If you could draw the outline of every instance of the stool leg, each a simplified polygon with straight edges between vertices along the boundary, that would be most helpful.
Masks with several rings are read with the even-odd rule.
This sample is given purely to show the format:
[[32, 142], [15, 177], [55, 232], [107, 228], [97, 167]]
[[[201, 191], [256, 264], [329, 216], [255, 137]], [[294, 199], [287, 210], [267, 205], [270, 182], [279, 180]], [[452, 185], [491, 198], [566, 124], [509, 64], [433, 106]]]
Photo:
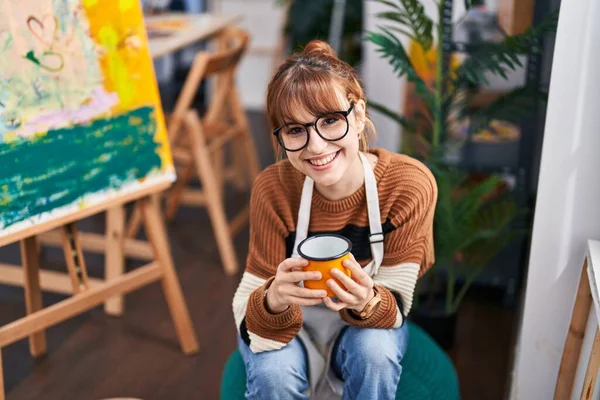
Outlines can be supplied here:
[[214, 175], [214, 169], [211, 164], [210, 157], [202, 131], [200, 121], [196, 113], [191, 112], [186, 115], [186, 123], [190, 130], [190, 136], [191, 146], [197, 170], [197, 174], [202, 183], [207, 206], [224, 269], [225, 273], [230, 276], [234, 275], [238, 270], [237, 258], [233, 244], [230, 230], [223, 204], [223, 199], [220, 195], [220, 191]]
[[570, 324], [561, 361], [554, 400], [570, 399], [573, 387], [577, 365], [579, 358], [592, 301], [587, 270], [587, 258], [584, 262]]
[[250, 187], [260, 171], [260, 164], [250, 129], [250, 125], [245, 110], [242, 105], [239, 95], [236, 89], [232, 88], [229, 93], [229, 97], [231, 102], [233, 115], [235, 119], [244, 131], [243, 136], [245, 159], [247, 163], [246, 167], [248, 183]]
[[[42, 298], [39, 274], [39, 268], [38, 247], [36, 237], [34, 236], [25, 239], [20, 242], [21, 255], [22, 259], [22, 265], [24, 272], [24, 283], [26, 306], [26, 310], [28, 315], [36, 312], [42, 309]], [[46, 353], [46, 344], [45, 331], [34, 332], [29, 338], [29, 342], [30, 352], [32, 356], [37, 357]]]
[[[105, 279], [109, 280], [117, 277], [123, 275], [124, 271], [124, 236], [125, 216], [124, 207], [120, 205], [106, 211], [106, 245], [105, 268]], [[104, 309], [106, 314], [114, 316], [123, 316], [123, 304], [124, 298], [121, 294], [107, 300], [104, 305]]]
[[584, 383], [581, 394], [580, 398], [587, 400], [592, 400], [593, 393], [598, 373], [600, 366], [600, 329], [596, 327], [596, 331], [592, 349], [587, 368]]

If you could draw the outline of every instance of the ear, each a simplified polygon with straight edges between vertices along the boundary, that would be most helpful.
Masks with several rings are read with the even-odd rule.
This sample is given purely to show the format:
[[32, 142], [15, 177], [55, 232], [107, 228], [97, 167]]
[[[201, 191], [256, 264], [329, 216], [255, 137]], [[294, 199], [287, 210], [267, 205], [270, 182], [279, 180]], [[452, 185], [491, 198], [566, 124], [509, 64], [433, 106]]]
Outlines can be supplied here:
[[354, 107], [355, 119], [358, 131], [361, 132], [363, 131], [365, 127], [366, 115], [366, 105], [363, 99], [357, 101]]

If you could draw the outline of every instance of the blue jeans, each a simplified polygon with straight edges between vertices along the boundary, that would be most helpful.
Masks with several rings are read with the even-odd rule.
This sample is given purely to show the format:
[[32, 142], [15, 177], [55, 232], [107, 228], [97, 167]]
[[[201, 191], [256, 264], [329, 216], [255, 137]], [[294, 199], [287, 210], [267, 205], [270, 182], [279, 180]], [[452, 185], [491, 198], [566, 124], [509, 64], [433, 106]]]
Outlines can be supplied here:
[[[343, 330], [335, 346], [332, 361], [332, 368], [344, 382], [344, 390], [343, 399], [380, 400], [394, 399], [402, 370], [401, 361], [405, 353], [409, 337], [407, 324], [397, 329], [368, 329], [349, 326]], [[247, 377], [247, 385], [246, 398], [263, 400], [272, 399], [282, 400], [295, 399], [308, 399], [304, 393], [308, 386], [306, 352], [302, 343], [298, 338], [294, 338], [289, 344], [279, 350], [254, 354], [244, 342], [238, 337], [239, 348], [245, 364]]]

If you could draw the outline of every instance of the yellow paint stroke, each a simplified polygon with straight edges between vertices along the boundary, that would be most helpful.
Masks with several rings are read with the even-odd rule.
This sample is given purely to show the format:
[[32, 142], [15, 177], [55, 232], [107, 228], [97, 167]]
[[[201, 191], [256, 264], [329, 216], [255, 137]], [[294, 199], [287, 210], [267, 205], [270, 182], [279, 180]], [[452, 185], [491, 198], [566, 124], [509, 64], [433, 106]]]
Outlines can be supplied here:
[[172, 160], [161, 102], [152, 61], [148, 47], [148, 40], [144, 24], [143, 15], [139, 2], [134, 0], [105, 1], [87, 0], [83, 4], [89, 21], [91, 37], [95, 40], [101, 50], [99, 58], [104, 77], [104, 87], [109, 92], [118, 92], [120, 103], [111, 111], [116, 114], [144, 106], [152, 106], [155, 110], [154, 117], [157, 123], [155, 139], [160, 145], [159, 150], [163, 169], [172, 168]]
[[5, 134], [3, 139], [5, 143], [12, 143], [17, 141], [21, 138], [14, 132], [10, 132], [6, 134]]
[[126, 62], [120, 54], [119, 49], [119, 42], [120, 38], [115, 30], [112, 26], [103, 26], [99, 32], [98, 40], [107, 52], [106, 56], [109, 74], [112, 79], [114, 87], [119, 96], [120, 104], [122, 110], [127, 109], [131, 109], [134, 101], [135, 93], [135, 89], [131, 83], [130, 73], [128, 70]]
[[0, 206], [6, 206], [10, 204], [11, 200], [11, 199], [8, 192], [8, 185], [3, 185], [2, 188], [2, 192], [0, 195]]
[[132, 8], [135, 4], [135, 1], [133, 0], [120, 0], [119, 3], [120, 10], [125, 12]]

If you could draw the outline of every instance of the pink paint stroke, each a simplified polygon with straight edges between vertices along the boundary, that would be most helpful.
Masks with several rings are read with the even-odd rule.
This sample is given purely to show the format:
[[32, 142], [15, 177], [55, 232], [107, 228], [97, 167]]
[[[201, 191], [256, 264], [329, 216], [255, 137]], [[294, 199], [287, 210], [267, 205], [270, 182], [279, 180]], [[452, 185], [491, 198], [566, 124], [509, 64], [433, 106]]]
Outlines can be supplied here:
[[73, 124], [84, 124], [90, 121], [97, 116], [110, 112], [111, 108], [120, 102], [116, 93], [108, 93], [102, 88], [98, 88], [93, 91], [90, 102], [76, 109], [66, 110], [61, 110], [43, 114], [28, 121], [15, 133], [22, 137], [30, 136], [40, 132], [45, 132], [52, 129], [58, 129]]

